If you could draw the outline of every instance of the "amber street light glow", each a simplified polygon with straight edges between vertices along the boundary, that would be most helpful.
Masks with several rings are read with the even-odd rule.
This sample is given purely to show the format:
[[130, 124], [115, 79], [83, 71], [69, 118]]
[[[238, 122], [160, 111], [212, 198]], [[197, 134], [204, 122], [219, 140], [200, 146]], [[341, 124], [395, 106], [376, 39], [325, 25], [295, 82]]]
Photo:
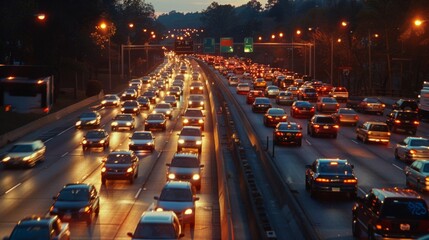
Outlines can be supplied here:
[[298, 35], [302, 34], [301, 33], [301, 30], [297, 30], [296, 33]]
[[128, 27], [129, 25], [129, 28], [133, 28], [134, 26], [134, 24], [133, 23], [129, 23]]
[[421, 26], [423, 22], [422, 20], [418, 19], [417, 18], [414, 22], [414, 25], [419, 26]]
[[38, 14], [37, 17], [37, 19], [41, 21], [45, 20], [46, 16], [45, 14]]
[[107, 28], [107, 24], [103, 22], [103, 23], [100, 24], [100, 28], [102, 29], [106, 29]]
[[344, 28], [345, 27], [348, 25], [346, 21], [342, 21], [341, 24]]

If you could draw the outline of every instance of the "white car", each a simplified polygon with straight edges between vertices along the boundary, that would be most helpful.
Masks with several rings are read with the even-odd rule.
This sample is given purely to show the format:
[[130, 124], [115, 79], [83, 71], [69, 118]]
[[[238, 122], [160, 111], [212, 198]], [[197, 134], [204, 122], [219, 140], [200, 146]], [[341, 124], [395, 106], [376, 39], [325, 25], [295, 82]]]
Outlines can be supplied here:
[[236, 88], [236, 93], [239, 94], [246, 94], [251, 90], [250, 87], [249, 83], [239, 83]]
[[114, 117], [112, 122], [111, 125], [111, 130], [113, 131], [118, 130], [124, 128], [131, 130], [135, 128], [135, 121], [134, 117], [130, 114], [119, 114]]
[[153, 110], [153, 113], [162, 113], [167, 117], [170, 119], [172, 118], [173, 108], [170, 104], [165, 102], [157, 103]]
[[129, 146], [129, 150], [134, 150], [132, 151], [141, 150], [149, 150], [153, 152], [155, 148], [155, 143], [154, 141], [155, 137], [153, 136], [151, 131], [135, 131], [130, 138]]

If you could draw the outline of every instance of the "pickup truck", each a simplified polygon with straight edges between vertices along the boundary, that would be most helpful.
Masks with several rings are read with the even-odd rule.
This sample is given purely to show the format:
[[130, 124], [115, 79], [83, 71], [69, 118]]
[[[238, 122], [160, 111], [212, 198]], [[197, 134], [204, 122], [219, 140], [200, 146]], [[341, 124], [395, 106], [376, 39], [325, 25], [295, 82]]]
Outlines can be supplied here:
[[347, 108], [351, 108], [356, 109], [361, 101], [366, 97], [360, 96], [349, 96], [347, 100], [346, 105]]
[[2, 238], [5, 240], [9, 240], [20, 239], [24, 236], [34, 239], [61, 240], [70, 240], [70, 232], [68, 223], [62, 223], [60, 219], [56, 216], [45, 217], [35, 216], [31, 216], [23, 219], [17, 223], [9, 237]]

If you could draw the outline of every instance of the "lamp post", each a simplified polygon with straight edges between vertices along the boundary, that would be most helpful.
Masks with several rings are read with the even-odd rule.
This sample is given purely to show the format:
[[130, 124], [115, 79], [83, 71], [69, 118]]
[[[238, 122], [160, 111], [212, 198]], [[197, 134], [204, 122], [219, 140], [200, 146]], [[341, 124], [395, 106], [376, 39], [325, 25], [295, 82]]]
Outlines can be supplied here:
[[[131, 50], [129, 45], [131, 45], [130, 34], [130, 32], [129, 32], [127, 41], [128, 49], [128, 76], [131, 80], [131, 68], [130, 64], [131, 60], [130, 54]], [[128, 26], [129, 27], [129, 31], [130, 31], [134, 28], [134, 24], [133, 23], [129, 23]]]
[[107, 31], [108, 41], [108, 60], [109, 82], [109, 90], [113, 89], [112, 88], [112, 82], [111, 65], [111, 42], [109, 28], [105, 22], [103, 22], [100, 24], [100, 28], [104, 31]]

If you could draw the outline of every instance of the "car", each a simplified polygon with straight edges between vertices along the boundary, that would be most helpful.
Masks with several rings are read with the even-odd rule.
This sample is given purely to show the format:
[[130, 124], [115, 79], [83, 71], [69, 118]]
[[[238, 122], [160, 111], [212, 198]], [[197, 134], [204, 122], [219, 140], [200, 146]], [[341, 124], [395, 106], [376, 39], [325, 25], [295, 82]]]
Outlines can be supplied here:
[[135, 121], [134, 117], [130, 114], [118, 114], [112, 119], [111, 126], [111, 131], [119, 130], [125, 128], [129, 130], [133, 130], [135, 127]]
[[171, 86], [177, 86], [181, 88], [179, 89], [184, 89], [184, 81], [182, 80], [174, 80]]
[[196, 126], [200, 127], [203, 132], [204, 130], [205, 120], [205, 116], [202, 110], [197, 108], [187, 108], [183, 115], [183, 126]]
[[83, 138], [82, 143], [82, 147], [83, 151], [85, 151], [89, 148], [94, 147], [102, 147], [103, 149], [104, 150], [109, 148], [110, 138], [110, 137], [107, 131], [103, 129], [95, 129], [87, 132]]
[[345, 193], [352, 199], [356, 198], [358, 189], [358, 180], [354, 173], [354, 167], [349, 161], [345, 159], [333, 158], [318, 158], [310, 165], [306, 165], [305, 178], [305, 188], [310, 191], [311, 197], [316, 197], [318, 193]]
[[84, 128], [96, 128], [100, 127], [101, 123], [101, 116], [98, 112], [94, 111], [89, 111], [91, 112], [84, 112], [79, 115], [78, 119], [75, 124], [75, 128], [77, 129]]
[[385, 107], [385, 103], [384, 105], [378, 98], [368, 97], [366, 98], [365, 98], [359, 103], [357, 107], [357, 111], [365, 113], [375, 113], [381, 115], [383, 115]]
[[298, 146], [302, 146], [302, 127], [298, 124], [295, 122], [279, 122], [276, 126], [274, 131], [273, 132], [273, 141], [275, 145], [288, 144], [294, 144]]
[[144, 96], [139, 96], [141, 97], [138, 97], [136, 101], [138, 102], [139, 106], [140, 109], [143, 110], [149, 110], [151, 109], [151, 105], [150, 100], [148, 97]]
[[292, 105], [290, 109], [290, 115], [295, 118], [302, 117], [306, 118], [310, 118], [314, 116], [315, 112], [315, 107], [308, 101], [296, 100]]
[[193, 72], [192, 75], [192, 81], [199, 81], [200, 79], [201, 74], [198, 72]]
[[274, 98], [278, 95], [280, 91], [279, 87], [272, 85], [268, 86], [265, 89], [264, 95], [269, 98]]
[[133, 239], [131, 240], [142, 240], [165, 239], [176, 240], [184, 237], [184, 233], [182, 233], [182, 229], [181, 224], [176, 214], [172, 211], [144, 211], [133, 233], [128, 231], [127, 235]]
[[326, 83], [322, 83], [322, 87], [321, 85], [318, 90], [318, 94], [321, 96], [329, 96], [329, 94], [333, 88], [334, 87], [330, 84]]
[[390, 188], [373, 188], [363, 197], [358, 197], [352, 209], [352, 235], [358, 239], [364, 236], [368, 236], [368, 239], [392, 239], [396, 238], [407, 239], [416, 239], [428, 234], [429, 224], [429, 211], [425, 200], [418, 193], [411, 189], [406, 189], [395, 187]]
[[32, 239], [61, 240], [70, 240], [70, 231], [69, 224], [61, 221], [58, 216], [43, 216], [33, 215], [22, 219], [16, 224], [11, 233], [8, 237], [4, 237], [3, 240], [21, 240]]
[[204, 84], [202, 82], [194, 81], [190, 84], [190, 94], [203, 94], [204, 90]]
[[205, 108], [205, 100], [204, 95], [198, 94], [190, 94], [188, 98], [188, 108], [200, 108], [204, 110]]
[[168, 96], [164, 96], [163, 102], [167, 103], [171, 105], [172, 108], [177, 107], [177, 100], [175, 96], [171, 95], [166, 95]]
[[149, 98], [151, 104], [156, 104], [157, 102], [157, 96], [156, 92], [152, 91], [146, 91], [141, 95], [146, 97]]
[[263, 121], [264, 125], [270, 127], [274, 127], [280, 122], [286, 122], [288, 117], [284, 109], [280, 108], [269, 108], [264, 115]]
[[101, 106], [104, 107], [108, 107], [112, 106], [116, 107], [120, 106], [121, 99], [115, 94], [106, 94], [101, 102]]
[[159, 91], [165, 91], [166, 89], [166, 85], [164, 81], [162, 80], [157, 80], [154, 84], [154, 86], [158, 88]]
[[11, 148], [3, 155], [2, 159], [2, 163], [5, 168], [16, 167], [22, 167], [20, 166], [29, 167], [33, 167], [39, 162], [43, 162], [45, 159], [46, 147], [44, 143], [40, 140], [35, 140], [33, 141], [23, 141], [13, 144]]
[[138, 176], [139, 169], [139, 159], [136, 155], [133, 150], [124, 150], [118, 149], [110, 152], [106, 158], [102, 160], [101, 177], [101, 181], [104, 186], [108, 180], [128, 180], [133, 185], [134, 181]]
[[313, 137], [321, 135], [326, 135], [331, 136], [336, 139], [339, 130], [339, 126], [335, 118], [330, 115], [315, 114], [312, 118], [308, 120], [307, 129], [307, 133], [311, 136]]
[[61, 220], [65, 221], [76, 220], [83, 220], [90, 224], [94, 215], [98, 216], [100, 209], [100, 198], [97, 190], [93, 184], [85, 183], [69, 183], [62, 188], [57, 195], [53, 197], [54, 202], [50, 208], [49, 213], [52, 216], [58, 216]]
[[264, 97], [256, 97], [252, 105], [252, 112], [259, 113], [265, 113], [268, 109], [272, 107], [272, 105], [269, 99], [270, 98]]
[[131, 79], [129, 82], [129, 86], [137, 84], [140, 88], [143, 86], [143, 82], [142, 79], [138, 78], [134, 78], [136, 79]]
[[240, 80], [237, 76], [234, 75], [234, 76], [229, 77], [228, 80], [228, 85], [231, 86], [237, 86], [239, 84]]
[[417, 129], [420, 123], [419, 120], [418, 114], [416, 111], [406, 110], [394, 110], [388, 114], [386, 119], [386, 123], [391, 131], [392, 132], [398, 132], [398, 130], [401, 130], [405, 132], [409, 132], [413, 135], [416, 135]]
[[357, 113], [354, 109], [350, 108], [339, 108], [336, 113], [333, 113], [332, 116], [336, 119], [338, 123], [342, 125], [349, 124], [353, 126], [356, 126], [359, 120], [359, 117]]
[[251, 90], [250, 87], [249, 83], [239, 83], [236, 88], [236, 93], [242, 95], [247, 95], [247, 93]]
[[149, 76], [143, 76], [142, 78], [142, 82], [143, 84], [147, 84], [150, 83], [151, 79], [151, 77]]
[[256, 97], [264, 97], [264, 92], [261, 90], [251, 90], [247, 93], [246, 98], [246, 103], [249, 104], [253, 104], [254, 101]]
[[296, 98], [292, 92], [288, 91], [280, 91], [278, 95], [276, 97], [276, 103], [279, 105], [292, 105]]
[[298, 96], [299, 88], [296, 86], [291, 86], [287, 87], [286, 91], [291, 92], [295, 98], [296, 97]]
[[144, 121], [144, 129], [150, 131], [148, 130], [157, 129], [161, 129], [159, 130], [164, 131], [166, 130], [167, 118], [164, 113], [152, 113], [148, 115]]
[[157, 99], [160, 95], [160, 90], [157, 86], [153, 85], [149, 86], [146, 90], [147, 91], [152, 92], [156, 95]]
[[138, 150], [148, 150], [152, 152], [155, 150], [155, 140], [154, 142], [155, 137], [153, 135], [151, 131], [136, 131], [128, 138], [130, 139], [129, 146], [129, 150], [135, 151]]
[[171, 95], [176, 97], [176, 99], [179, 99], [182, 94], [182, 89], [178, 86], [172, 86], [167, 90], [166, 95]]
[[348, 90], [344, 87], [333, 87], [329, 93], [329, 96], [334, 98], [339, 102], [347, 102], [349, 95]]
[[128, 113], [136, 115], [140, 114], [140, 107], [139, 103], [135, 100], [127, 100], [123, 102], [121, 108], [121, 112], [125, 114]]
[[267, 86], [267, 85], [266, 81], [262, 78], [256, 78], [253, 82], [253, 88], [256, 90], [260, 90], [264, 91]]
[[372, 142], [381, 142], [379, 143], [389, 144], [390, 140], [390, 135], [389, 129], [386, 123], [382, 122], [371, 121], [367, 121], [362, 124], [358, 125], [358, 126], [356, 130], [356, 139], [361, 140], [365, 143]]
[[394, 152], [395, 158], [399, 160], [408, 161], [425, 160], [425, 159], [429, 160], [429, 139], [421, 137], [412, 137], [410, 136], [397, 143]]
[[318, 99], [318, 94], [315, 88], [311, 87], [301, 87], [298, 94], [298, 99], [301, 100], [306, 100], [312, 102], [316, 102]]
[[129, 88], [125, 90], [121, 95], [121, 101], [132, 100], [136, 100], [138, 96], [138, 94], [136, 90], [131, 88]]
[[392, 105], [393, 110], [403, 110], [418, 111], [418, 102], [414, 99], [400, 99], [393, 104]]
[[331, 97], [322, 97], [318, 99], [316, 105], [316, 109], [321, 113], [330, 113], [337, 112], [339, 105], [335, 98]]
[[172, 180], [189, 181], [198, 191], [201, 189], [201, 173], [204, 166], [200, 161], [198, 154], [190, 153], [175, 153], [170, 163], [166, 163], [167, 168], [168, 166], [166, 175], [167, 181]]
[[177, 147], [177, 152], [181, 152], [183, 150], [197, 150], [199, 154], [201, 153], [202, 149], [202, 140], [203, 136], [202, 131], [200, 127], [192, 126], [184, 126], [178, 135], [179, 137]]
[[137, 83], [132, 83], [129, 85], [129, 89], [134, 89], [136, 92], [136, 96], [139, 96], [141, 92], [141, 85]]
[[171, 119], [173, 115], [173, 108], [170, 104], [163, 101], [163, 102], [156, 104], [152, 112], [153, 113], [162, 113], [169, 119]]
[[155, 207], [155, 211], [174, 211], [183, 226], [189, 222], [191, 229], [194, 229], [195, 223], [195, 214], [196, 206], [195, 202], [199, 200], [194, 191], [190, 182], [182, 181], [168, 181], [164, 186], [159, 196], [155, 196], [154, 199], [156, 200]]
[[409, 166], [405, 166], [404, 171], [405, 176], [406, 180], [406, 186], [409, 188], [413, 188], [421, 192], [426, 191], [424, 192], [429, 191], [429, 181], [426, 181], [426, 179], [429, 179], [429, 160], [418, 160], [420, 161], [415, 161]]

